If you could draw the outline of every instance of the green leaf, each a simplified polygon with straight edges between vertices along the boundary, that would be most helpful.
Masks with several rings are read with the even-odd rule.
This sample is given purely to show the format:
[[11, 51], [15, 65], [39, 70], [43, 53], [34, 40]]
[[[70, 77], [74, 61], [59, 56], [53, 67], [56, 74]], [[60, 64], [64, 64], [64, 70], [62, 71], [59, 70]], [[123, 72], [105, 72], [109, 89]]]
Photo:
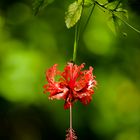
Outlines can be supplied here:
[[[94, 2], [94, 0], [77, 0], [79, 1], [77, 2], [82, 4], [86, 7], [87, 7], [91, 6]], [[83, 4], [83, 3], [84, 3], [85, 4]]]
[[81, 16], [82, 12], [82, 4], [77, 2], [76, 0], [75, 2], [69, 5], [68, 9], [67, 13], [66, 11], [65, 21], [67, 28], [71, 28], [72, 27], [77, 23]]
[[129, 19], [128, 18], [128, 11], [125, 9], [121, 8], [117, 8], [115, 14], [117, 16], [125, 20]]
[[112, 14], [108, 21], [108, 26], [115, 35], [117, 35], [117, 33], [121, 32], [120, 28], [121, 29], [120, 27], [122, 23], [122, 22], [116, 15]]
[[135, 31], [136, 32], [140, 34], [140, 30], [137, 29], [124, 20], [117, 16], [115, 17], [117, 18], [124, 23], [129, 27]]
[[112, 14], [108, 21], [107, 20], [107, 24], [110, 29], [114, 34], [115, 35], [117, 35], [118, 30], [119, 32], [119, 27], [120, 23], [118, 19]]
[[37, 15], [40, 11], [41, 10], [42, 10], [48, 6], [48, 4], [52, 3], [54, 0], [33, 0], [32, 7], [33, 7], [33, 11], [34, 15]]
[[87, 7], [91, 6], [94, 2], [92, 1], [94, 0], [85, 0], [84, 2], [84, 6]]
[[[116, 7], [117, 5], [117, 8], [121, 6], [121, 3], [118, 3], [118, 1], [113, 1], [109, 3], [104, 6], [108, 9], [114, 10]], [[118, 4], [119, 4], [119, 5], [118, 6]]]

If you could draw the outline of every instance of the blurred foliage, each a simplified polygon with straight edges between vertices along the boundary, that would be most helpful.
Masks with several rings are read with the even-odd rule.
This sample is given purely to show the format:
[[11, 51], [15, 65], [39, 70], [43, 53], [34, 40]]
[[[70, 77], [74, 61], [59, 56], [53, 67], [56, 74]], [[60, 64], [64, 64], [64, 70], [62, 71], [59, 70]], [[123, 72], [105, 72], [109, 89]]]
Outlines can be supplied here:
[[[48, 95], [43, 94], [43, 86], [45, 82], [45, 70], [55, 63], [58, 63], [61, 70], [63, 69], [65, 64], [72, 58], [74, 35], [74, 28], [67, 30], [64, 20], [65, 12], [70, 4], [74, 2], [74, 0], [65, 1], [61, 0], [48, 1], [49, 3], [47, 7], [34, 8], [39, 11], [36, 17], [33, 15], [32, 4], [32, 0], [1, 0], [0, 3], [0, 140], [48, 140], [65, 139], [65, 131], [69, 126], [69, 111], [63, 109], [63, 101], [53, 101], [48, 100]], [[88, 139], [101, 140], [140, 140], [140, 134], [139, 132], [140, 128], [140, 64], [140, 35], [123, 23], [118, 28], [116, 35], [113, 32], [113, 25], [109, 18], [109, 13], [100, 8], [96, 5], [91, 18], [91, 19], [84, 33], [80, 37], [78, 49], [77, 60], [78, 64], [85, 62], [87, 67], [91, 65], [94, 67], [94, 74], [97, 76], [98, 86], [93, 96], [93, 100], [89, 105], [85, 106], [77, 102], [73, 108], [73, 126], [77, 133], [80, 140]], [[122, 3], [125, 9], [128, 9], [129, 17], [128, 22], [135, 27], [140, 29], [140, 4], [139, 0], [123, 0]], [[86, 20], [89, 14], [89, 9], [85, 7], [83, 15], [81, 26], [84, 26]], [[106, 3], [106, 0], [98, 0], [98, 2]], [[107, 0], [111, 2], [115, 0]]]

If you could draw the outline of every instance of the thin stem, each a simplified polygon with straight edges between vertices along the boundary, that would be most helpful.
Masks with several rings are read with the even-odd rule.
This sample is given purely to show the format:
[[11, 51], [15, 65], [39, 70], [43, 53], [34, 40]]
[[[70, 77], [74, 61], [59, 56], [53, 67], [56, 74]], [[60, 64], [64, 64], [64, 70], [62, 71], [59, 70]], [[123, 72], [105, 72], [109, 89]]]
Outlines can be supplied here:
[[75, 29], [75, 33], [74, 44], [73, 57], [73, 62], [75, 62], [77, 54], [77, 48], [78, 44], [77, 46], [78, 41], [77, 43], [78, 37], [78, 25], [76, 23]]
[[126, 25], [135, 31], [135, 32], [140, 33], [140, 30], [137, 29], [132, 26], [127, 22], [117, 16], [116, 17], [126, 24]]
[[70, 104], [70, 129], [72, 129], [72, 106]]
[[121, 2], [121, 0], [119, 0], [119, 1], [114, 10], [116, 10], [120, 4]]
[[[79, 25], [80, 27], [80, 22], [76, 24], [75, 29], [75, 34], [74, 43], [73, 56], [73, 62], [75, 62], [76, 61], [77, 51], [78, 44], [79, 40], [80, 33], [80, 29]], [[84, 9], [84, 0], [82, 0], [82, 6]], [[83, 9], [82, 12], [83, 14]], [[81, 15], [82, 15], [82, 14], [81, 13]], [[80, 19], [80, 21], [81, 21], [81, 20]]]
[[98, 2], [99, 1], [94, 0], [94, 3], [101, 7], [105, 9], [108, 9], [103, 5]]
[[[76, 61], [77, 51], [78, 44], [80, 36], [80, 23], [81, 19], [79, 22], [79, 24], [77, 23], [75, 27], [75, 35], [74, 44], [73, 57], [73, 62], [75, 62]], [[94, 9], [95, 5], [95, 2], [94, 4], [89, 15], [85, 25], [81, 34], [83, 33], [86, 28], [88, 24]], [[82, 0], [82, 6], [84, 10], [84, 2], [86, 1]], [[82, 12], [83, 14], [83, 9]], [[82, 14], [81, 13], [81, 15], [82, 15]]]
[[[116, 8], [113, 10], [107, 8], [103, 5], [97, 2], [98, 1], [93, 1], [96, 2], [94, 3], [103, 8], [104, 8], [104, 9], [109, 11], [113, 14], [119, 19], [123, 22], [129, 27], [138, 33], [140, 33], [140, 30], [139, 30], [135, 28], [127, 22], [121, 18], [119, 17], [115, 14], [113, 13], [116, 12]], [[117, 8], [118, 6], [119, 5], [121, 1], [118, 3]]]
[[84, 32], [88, 24], [92, 14], [95, 7], [95, 3], [94, 3], [90, 13], [86, 22], [84, 26], [83, 31]]

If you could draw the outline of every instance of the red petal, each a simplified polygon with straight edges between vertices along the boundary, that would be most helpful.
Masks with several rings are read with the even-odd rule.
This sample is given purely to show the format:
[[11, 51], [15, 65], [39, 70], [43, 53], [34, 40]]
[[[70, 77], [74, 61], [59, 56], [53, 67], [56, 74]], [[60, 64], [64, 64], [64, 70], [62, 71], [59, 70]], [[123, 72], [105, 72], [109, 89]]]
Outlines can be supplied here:
[[62, 90], [61, 88], [61, 92], [54, 92], [50, 93], [49, 99], [64, 99], [65, 100], [67, 96], [69, 90], [67, 88], [63, 88]]
[[68, 90], [69, 89], [64, 86], [66, 85], [58, 81], [55, 81], [55, 77], [56, 75], [60, 75], [60, 73], [57, 69], [57, 64], [54, 64], [51, 68], [47, 70], [46, 74], [46, 78], [48, 82], [48, 84], [44, 85], [44, 90], [45, 88], [44, 92], [50, 92], [49, 100], [50, 99], [65, 99], [67, 95], [66, 95], [68, 91]]
[[[61, 73], [61, 72], [57, 70], [57, 64], [54, 64], [51, 68], [47, 70], [46, 74], [46, 78], [48, 82], [48, 84], [44, 85], [44, 92], [50, 92], [49, 99], [64, 99], [65, 101], [64, 108], [67, 109], [76, 101], [79, 100], [84, 104], [88, 104], [92, 99], [92, 94], [94, 93], [94, 89], [92, 88], [96, 87], [97, 81], [96, 83], [95, 77], [92, 72], [94, 68], [90, 67], [89, 66], [89, 70], [83, 70], [83, 71], [80, 69], [84, 68], [84, 64], [82, 64], [79, 66], [75, 64], [71, 63], [69, 63], [65, 66], [64, 70], [65, 71]], [[56, 81], [55, 79], [56, 75], [60, 75], [60, 78]]]
[[71, 63], [68, 63], [64, 69], [64, 72], [61, 74], [64, 78], [68, 84], [71, 89], [73, 89], [75, 85], [76, 80], [78, 77], [80, 73], [80, 71], [83, 67], [84, 69], [84, 64], [82, 64], [79, 66], [75, 64]]
[[89, 103], [90, 103], [91, 99], [92, 101], [92, 96], [86, 96], [88, 97], [83, 97], [83, 98], [79, 100], [85, 105]]
[[76, 81], [76, 85], [74, 89], [74, 94], [75, 98], [79, 99], [83, 104], [86, 104], [90, 102], [92, 98], [92, 94], [94, 93], [94, 89], [93, 89], [96, 85], [96, 80], [93, 78], [95, 78], [92, 73], [93, 69], [94, 68], [90, 67], [89, 70], [81, 71], [81, 75], [79, 77], [77, 83]]
[[64, 109], [69, 109], [70, 107], [71, 105], [72, 107], [72, 103], [70, 102], [65, 102], [64, 107]]
[[81, 74], [76, 82], [75, 90], [78, 91], [79, 91], [86, 87], [89, 88], [90, 85], [91, 89], [94, 85], [93, 80], [95, 81], [92, 73], [93, 69], [91, 66], [89, 70], [81, 71]]
[[48, 82], [53, 82], [55, 80], [55, 76], [61, 73], [57, 70], [57, 64], [54, 64], [51, 68], [46, 71], [46, 78]]

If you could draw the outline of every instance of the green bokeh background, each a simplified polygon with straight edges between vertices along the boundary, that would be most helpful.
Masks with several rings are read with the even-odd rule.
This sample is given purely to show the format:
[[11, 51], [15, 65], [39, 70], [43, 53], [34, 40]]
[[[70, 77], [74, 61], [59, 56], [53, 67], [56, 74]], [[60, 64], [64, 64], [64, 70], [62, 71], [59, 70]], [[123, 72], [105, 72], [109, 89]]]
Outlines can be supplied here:
[[[74, 0], [52, 0], [50, 5], [40, 12], [37, 16], [33, 16], [31, 4], [33, 0], [1, 0], [0, 3], [0, 140], [48, 140], [65, 139], [65, 131], [69, 126], [69, 110], [64, 110], [63, 107], [64, 101], [52, 101], [48, 100], [48, 94], [43, 94], [43, 86], [46, 82], [45, 77], [45, 70], [56, 63], [59, 65], [59, 69], [62, 70], [68, 61], [72, 59], [74, 36], [74, 28], [68, 30], [65, 25], [64, 21], [65, 11], [69, 4]], [[140, 140], [140, 35], [130, 28], [123, 24], [120, 28], [118, 33], [114, 34], [111, 22], [110, 22], [108, 14], [95, 6], [95, 9], [90, 21], [84, 33], [80, 37], [77, 55], [77, 64], [86, 63], [86, 69], [90, 66], [94, 66], [94, 74], [98, 83], [92, 102], [88, 105], [84, 106], [79, 102], [75, 103], [73, 110], [73, 126], [78, 136], [79, 140]], [[124, 6], [128, 9], [129, 15], [129, 23], [140, 30], [140, 2], [135, 0], [124, 1]], [[83, 18], [83, 22], [87, 17], [87, 11]]]

